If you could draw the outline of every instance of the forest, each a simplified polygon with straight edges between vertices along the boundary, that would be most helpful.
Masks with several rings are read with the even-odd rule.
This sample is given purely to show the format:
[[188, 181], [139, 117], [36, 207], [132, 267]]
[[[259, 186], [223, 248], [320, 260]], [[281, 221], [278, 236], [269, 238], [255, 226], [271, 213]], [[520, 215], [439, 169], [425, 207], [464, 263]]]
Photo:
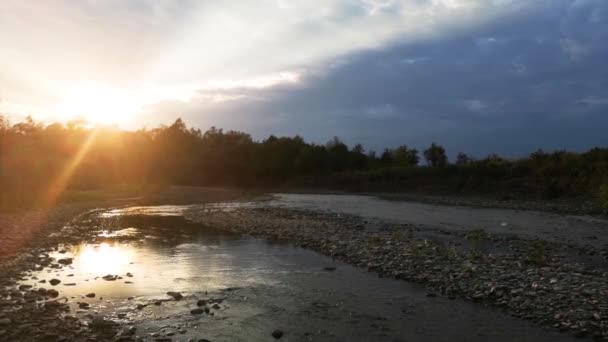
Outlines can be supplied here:
[[169, 126], [131, 131], [108, 127], [90, 127], [79, 121], [64, 123], [43, 124], [29, 117], [22, 122], [13, 124], [0, 115], [0, 208], [37, 205], [55, 201], [65, 190], [88, 190], [123, 184], [138, 185], [174, 185], [229, 186], [266, 189], [286, 188], [297, 189], [317, 189], [376, 192], [404, 192], [434, 194], [490, 195], [499, 198], [550, 200], [559, 199], [592, 200], [608, 209], [608, 147], [595, 147], [583, 153], [559, 151], [549, 153], [539, 150], [523, 158], [507, 159], [494, 154], [477, 160], [460, 151], [454, 161], [449, 161], [445, 149], [435, 142], [422, 152], [404, 145], [379, 152], [366, 151], [362, 145], [348, 146], [336, 137], [323, 145], [306, 142], [302, 137], [277, 137], [272, 135], [261, 141], [256, 141], [247, 133], [223, 130], [213, 127], [206, 131], [188, 127], [180, 118]]

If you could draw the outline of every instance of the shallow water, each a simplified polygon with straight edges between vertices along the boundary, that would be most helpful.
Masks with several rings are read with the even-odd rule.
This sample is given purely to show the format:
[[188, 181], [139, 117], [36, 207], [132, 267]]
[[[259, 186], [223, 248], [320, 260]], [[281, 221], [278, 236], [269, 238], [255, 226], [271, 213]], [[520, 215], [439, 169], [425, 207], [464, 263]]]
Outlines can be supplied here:
[[478, 208], [428, 204], [416, 202], [386, 200], [372, 196], [350, 195], [290, 194], [275, 194], [275, 198], [266, 204], [273, 207], [318, 210], [357, 215], [369, 218], [377, 218], [402, 223], [421, 225], [448, 230], [462, 230], [485, 229], [488, 233], [517, 235], [526, 238], [541, 238], [548, 241], [600, 247], [608, 245], [608, 220], [586, 216], [566, 215], [535, 211], [526, 211], [506, 209]]
[[[427, 297], [424, 288], [401, 281], [385, 279], [308, 250], [219, 231], [186, 221], [179, 215], [185, 210], [196, 210], [189, 206], [141, 207], [97, 213], [103, 222], [82, 220], [98, 233], [95, 241], [65, 248], [52, 255], [57, 258], [73, 257], [73, 263], [60, 270], [46, 269], [31, 275], [35, 278], [24, 282], [50, 288], [38, 280], [56, 278], [63, 282], [55, 287], [61, 295], [70, 298], [73, 312], [82, 317], [90, 313], [100, 314], [118, 322], [136, 326], [138, 335], [153, 341], [149, 334], [158, 333], [163, 337], [174, 333], [173, 341], [204, 338], [214, 341], [257, 341], [272, 340], [271, 333], [275, 328], [285, 331], [284, 341], [562, 341], [571, 340], [570, 336], [544, 330], [513, 318], [500, 311], [458, 300], [453, 301], [440, 297]], [[198, 299], [219, 299], [219, 306], [211, 311], [213, 315], [191, 315]], [[180, 291], [185, 297], [178, 301], [170, 300], [166, 291]], [[89, 310], [78, 310], [78, 302], [91, 303]], [[109, 281], [101, 278], [106, 275], [118, 275], [118, 279]], [[84, 298], [86, 293], [95, 293], [95, 298]], [[136, 304], [147, 305], [138, 311]], [[228, 204], [227, 209], [234, 208], [235, 204]]]

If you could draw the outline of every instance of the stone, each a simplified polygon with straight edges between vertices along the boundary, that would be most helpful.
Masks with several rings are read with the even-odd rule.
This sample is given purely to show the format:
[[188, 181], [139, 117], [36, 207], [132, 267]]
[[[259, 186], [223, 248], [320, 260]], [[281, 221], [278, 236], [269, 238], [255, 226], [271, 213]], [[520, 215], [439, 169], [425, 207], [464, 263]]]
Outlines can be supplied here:
[[276, 339], [280, 339], [284, 335], [283, 331], [279, 329], [275, 329], [272, 333], [271, 335]]
[[183, 296], [181, 293], [172, 291], [170, 291], [166, 293], [167, 295], [172, 297], [176, 300], [180, 300], [184, 297]]
[[64, 265], [68, 265], [72, 264], [73, 260], [73, 258], [62, 258], [64, 259], [59, 259], [57, 262], [60, 264]]
[[109, 274], [104, 276], [101, 278], [107, 281], [114, 281], [118, 278], [116, 277], [118, 276]]
[[197, 309], [193, 309], [189, 312], [194, 315], [199, 315], [204, 313], [205, 312], [204, 309], [200, 308], [195, 308]]
[[205, 306], [207, 303], [207, 301], [203, 299], [197, 301], [197, 306]]
[[57, 279], [52, 279], [48, 282], [53, 286], [55, 286], [59, 284], [60, 282], [61, 284], [61, 280]]
[[97, 295], [94, 293], [89, 293], [85, 295], [87, 296], [85, 297], [92, 298], [93, 298]]

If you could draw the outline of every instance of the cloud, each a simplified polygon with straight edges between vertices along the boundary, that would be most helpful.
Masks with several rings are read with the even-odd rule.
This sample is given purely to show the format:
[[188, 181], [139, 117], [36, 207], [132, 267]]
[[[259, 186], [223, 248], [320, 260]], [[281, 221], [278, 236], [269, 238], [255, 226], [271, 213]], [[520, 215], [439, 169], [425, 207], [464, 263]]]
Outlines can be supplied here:
[[[459, 33], [428, 40], [398, 42], [381, 48], [342, 55], [339, 63], [320, 63], [308, 69], [302, 69], [298, 86], [283, 85], [250, 91], [250, 95], [267, 100], [254, 102], [244, 96], [230, 104], [211, 108], [201, 103], [186, 111], [174, 110], [185, 115], [188, 121], [205, 126], [216, 125], [250, 131], [260, 138], [268, 134], [299, 134], [320, 143], [337, 134], [352, 144], [360, 142], [378, 150], [386, 146], [405, 144], [422, 148], [432, 141], [444, 143], [452, 154], [462, 150], [481, 156], [495, 152], [511, 155], [526, 154], [540, 147], [547, 149], [581, 149], [608, 144], [603, 128], [608, 122], [608, 75], [603, 61], [608, 59], [608, 47], [599, 40], [596, 29], [597, 14], [574, 21], [572, 11], [579, 12], [580, 8], [573, 9], [568, 1], [544, 2], [540, 5]], [[568, 39], [575, 39], [586, 44], [585, 53], [578, 53], [576, 63], [564, 49], [563, 41]], [[605, 2], [587, 1], [583, 4], [587, 13], [602, 13], [608, 6]], [[565, 27], [577, 27], [574, 31]]]
[[[444, 143], [452, 154], [462, 150], [479, 155], [495, 152], [517, 155], [540, 148], [584, 148], [608, 143], [602, 129], [608, 122], [608, 71], [604, 65], [608, 57], [608, 2], [602, 0], [409, 0], [398, 1], [278, 0], [209, 2], [177, 0], [157, 2], [127, 0], [83, 1], [51, 0], [47, 2], [0, 2], [0, 38], [8, 47], [0, 56], [2, 82], [5, 96], [16, 104], [34, 103], [41, 108], [61, 98], [61, 89], [70, 83], [90, 79], [131, 89], [135, 97], [142, 97], [142, 111], [131, 119], [131, 128], [168, 122], [181, 115], [188, 123], [201, 127], [217, 126], [248, 131], [259, 139], [269, 134], [299, 134], [318, 143], [338, 134], [349, 143], [361, 142], [374, 149], [403, 144], [421, 148], [432, 141]], [[15, 19], [32, 18], [30, 23]]]

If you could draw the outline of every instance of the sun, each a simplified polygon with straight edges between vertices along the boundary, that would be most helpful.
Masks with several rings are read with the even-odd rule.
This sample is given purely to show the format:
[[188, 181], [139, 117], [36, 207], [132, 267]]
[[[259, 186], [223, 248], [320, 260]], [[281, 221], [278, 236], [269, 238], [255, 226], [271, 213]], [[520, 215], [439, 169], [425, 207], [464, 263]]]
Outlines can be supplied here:
[[83, 118], [90, 123], [94, 124], [113, 125], [119, 125], [124, 123], [137, 112], [140, 107], [132, 94], [126, 89], [108, 86], [103, 84], [92, 82], [85, 82], [68, 87], [61, 96], [62, 99], [55, 109], [56, 113], [66, 120], [78, 118]]

